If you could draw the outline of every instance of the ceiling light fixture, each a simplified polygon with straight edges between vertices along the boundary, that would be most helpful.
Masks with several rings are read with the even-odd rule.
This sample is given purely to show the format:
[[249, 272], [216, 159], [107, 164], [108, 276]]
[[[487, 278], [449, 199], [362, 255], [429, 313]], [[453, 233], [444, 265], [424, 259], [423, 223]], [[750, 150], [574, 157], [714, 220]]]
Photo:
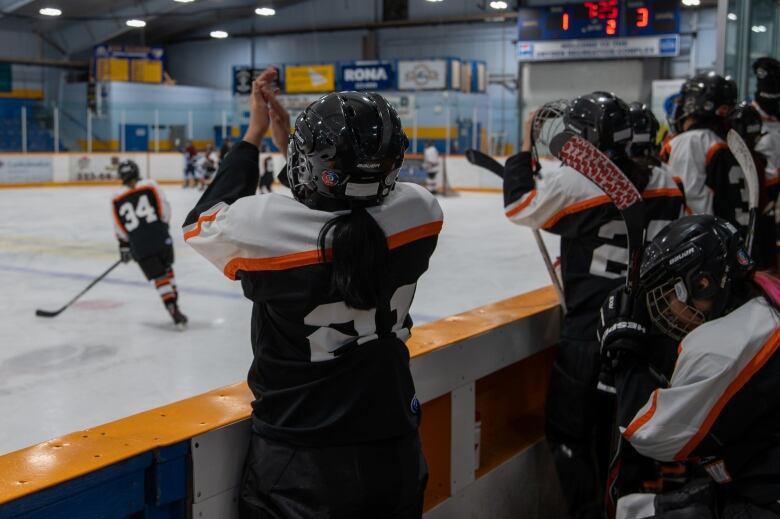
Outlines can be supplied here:
[[142, 28], [146, 26], [146, 22], [142, 20], [136, 19], [131, 19], [126, 21], [126, 25], [130, 27], [138, 28]]
[[259, 15], [260, 16], [272, 16], [276, 14], [276, 12], [273, 8], [267, 7], [262, 7], [255, 9], [255, 14]]
[[175, 2], [180, 3], [190, 3], [195, 1], [193, 0], [174, 0]]
[[227, 38], [229, 35], [226, 31], [220, 30], [210, 31], [210, 35], [212, 38], [221, 39]]
[[49, 16], [59, 16], [63, 13], [60, 9], [48, 7], [47, 7], [39, 9], [39, 13], [42, 15]]
[[436, 3], [441, 2], [444, 0], [426, 0], [427, 2]]
[[736, 21], [738, 18], [736, 14], [734, 13], [728, 13], [727, 18], [732, 21]]
[[508, 3], [502, 0], [493, 0], [495, 1], [491, 1], [489, 5], [492, 9], [499, 10], [503, 10], [508, 8]]
[[700, 0], [682, 0], [682, 4], [685, 6], [691, 7], [698, 6], [701, 4]]

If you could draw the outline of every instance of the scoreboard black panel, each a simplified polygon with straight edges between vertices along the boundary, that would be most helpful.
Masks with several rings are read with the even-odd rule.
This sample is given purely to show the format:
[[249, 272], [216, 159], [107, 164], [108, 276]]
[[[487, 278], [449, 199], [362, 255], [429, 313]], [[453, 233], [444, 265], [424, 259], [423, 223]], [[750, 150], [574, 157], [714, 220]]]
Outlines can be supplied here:
[[599, 0], [560, 5], [519, 9], [518, 16], [519, 41], [538, 41], [570, 39], [649, 36], [678, 33], [680, 13], [679, 0]]

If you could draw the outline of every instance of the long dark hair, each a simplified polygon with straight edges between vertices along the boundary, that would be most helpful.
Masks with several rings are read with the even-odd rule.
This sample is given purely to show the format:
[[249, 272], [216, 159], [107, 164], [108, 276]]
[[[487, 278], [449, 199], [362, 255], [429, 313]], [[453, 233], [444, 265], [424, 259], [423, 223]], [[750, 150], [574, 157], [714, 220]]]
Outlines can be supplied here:
[[[351, 308], [365, 310], [377, 307], [384, 286], [383, 282], [389, 261], [389, 252], [386, 237], [383, 230], [364, 208], [354, 208], [348, 213], [333, 218], [322, 227], [318, 239], [318, 246], [322, 260], [332, 260], [331, 286], [331, 294], [339, 296]], [[326, 238], [332, 229], [332, 243], [330, 252], [326, 246]]]

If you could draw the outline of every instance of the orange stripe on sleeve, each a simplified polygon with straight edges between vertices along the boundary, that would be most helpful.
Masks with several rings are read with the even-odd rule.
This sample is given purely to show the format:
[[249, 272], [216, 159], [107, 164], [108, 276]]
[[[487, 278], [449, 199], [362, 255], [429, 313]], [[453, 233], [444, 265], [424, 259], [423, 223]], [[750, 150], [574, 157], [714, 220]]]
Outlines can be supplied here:
[[716, 403], [711, 409], [698, 431], [675, 457], [676, 460], [682, 460], [688, 458], [692, 452], [701, 441], [708, 433], [723, 409], [730, 400], [774, 354], [780, 346], [780, 328], [778, 328], [764, 344], [758, 352], [726, 389]]
[[628, 428], [624, 431], [623, 436], [628, 440], [630, 440], [637, 430], [651, 419], [655, 412], [657, 404], [658, 388], [652, 394], [652, 400], [649, 409], [641, 416], [629, 424]]
[[682, 197], [683, 195], [681, 191], [677, 188], [660, 188], [656, 189], [652, 189], [646, 190], [642, 193], [642, 198], [668, 197]]
[[[227, 263], [224, 269], [224, 274], [231, 279], [236, 279], [237, 271], [271, 271], [284, 270], [317, 264], [323, 262], [319, 250], [311, 250], [267, 258], [234, 258]], [[391, 250], [421, 239], [439, 234], [443, 225], [443, 221], [435, 221], [430, 223], [411, 228], [388, 237], [388, 246]], [[331, 257], [331, 249], [325, 250], [326, 260]]]
[[773, 186], [779, 183], [780, 183], [780, 168], [778, 168], [778, 176], [766, 180], [766, 186], [769, 187]]
[[709, 165], [715, 154], [724, 149], [728, 149], [728, 144], [721, 142], [712, 145], [708, 150], [705, 157], [705, 165]]
[[603, 195], [581, 201], [566, 207], [554, 215], [546, 222], [541, 227], [544, 229], [548, 229], [555, 225], [559, 221], [566, 216], [607, 203], [611, 203], [610, 197]]
[[506, 212], [506, 216], [510, 218], [520, 212], [528, 206], [532, 202], [535, 197], [537, 193], [536, 189], [532, 189], [526, 196], [526, 199], [512, 209]]
[[186, 241], [191, 238], [200, 234], [204, 222], [210, 222], [215, 220], [220, 211], [218, 210], [211, 214], [207, 215], [201, 215], [198, 219], [195, 228], [191, 229], [191, 230], [184, 233], [184, 240]]

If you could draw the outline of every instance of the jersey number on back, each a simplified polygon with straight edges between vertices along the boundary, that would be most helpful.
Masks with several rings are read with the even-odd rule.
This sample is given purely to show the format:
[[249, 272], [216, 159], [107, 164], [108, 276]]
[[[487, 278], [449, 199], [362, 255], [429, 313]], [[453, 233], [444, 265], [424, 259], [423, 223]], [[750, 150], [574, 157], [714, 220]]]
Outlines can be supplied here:
[[[376, 309], [360, 310], [350, 308], [343, 302], [335, 302], [318, 306], [304, 318], [304, 324], [311, 326], [317, 326], [319, 328], [307, 337], [310, 345], [311, 357], [312, 362], [334, 359], [336, 350], [350, 343], [355, 341], [360, 345], [378, 338], [377, 328]], [[395, 321], [390, 331], [396, 335], [399, 339], [404, 340], [409, 337], [409, 330], [402, 327], [409, 311], [417, 284], [410, 284], [399, 287], [395, 292], [390, 301], [390, 311], [395, 313]], [[333, 326], [338, 325], [342, 332]], [[354, 328], [354, 334], [349, 328]], [[351, 333], [344, 333], [345, 329]]]
[[[628, 253], [626, 245], [604, 244], [594, 249], [589, 272], [594, 275], [613, 279], [625, 276], [627, 271]], [[599, 230], [598, 237], [605, 239], [627, 242], [625, 223], [621, 220], [615, 220], [602, 225]], [[650, 240], [662, 229], [669, 224], [670, 220], [653, 220], [648, 223], [646, 240]]]
[[126, 232], [131, 232], [139, 226], [141, 218], [145, 220], [147, 224], [152, 223], [158, 220], [157, 214], [150, 202], [148, 196], [144, 194], [139, 197], [138, 202], [134, 209], [132, 202], [127, 201], [120, 206], [118, 211], [120, 215], [124, 219]]

